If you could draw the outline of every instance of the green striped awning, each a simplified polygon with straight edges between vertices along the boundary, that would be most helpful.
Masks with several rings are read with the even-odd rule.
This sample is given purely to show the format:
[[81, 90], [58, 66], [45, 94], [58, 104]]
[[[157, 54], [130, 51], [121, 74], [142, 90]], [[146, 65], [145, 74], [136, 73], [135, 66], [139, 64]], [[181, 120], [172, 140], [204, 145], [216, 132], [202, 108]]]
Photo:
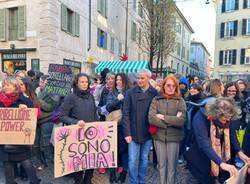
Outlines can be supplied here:
[[100, 73], [103, 69], [107, 68], [111, 71], [115, 73], [128, 73], [130, 72], [137, 73], [139, 70], [147, 68], [146, 69], [150, 68], [149, 67], [149, 62], [147, 61], [102, 61], [96, 66], [95, 71], [96, 73]]

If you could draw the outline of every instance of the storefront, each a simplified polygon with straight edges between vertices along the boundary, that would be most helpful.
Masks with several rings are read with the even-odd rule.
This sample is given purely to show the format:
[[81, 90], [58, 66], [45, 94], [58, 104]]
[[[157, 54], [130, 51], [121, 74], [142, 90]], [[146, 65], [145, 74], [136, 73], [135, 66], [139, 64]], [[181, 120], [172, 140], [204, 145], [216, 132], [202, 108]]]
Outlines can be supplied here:
[[75, 75], [81, 72], [81, 63], [80, 62], [66, 59], [64, 59], [63, 62], [63, 64], [70, 66], [74, 75]]
[[14, 71], [21, 70], [25, 70], [25, 72], [27, 68], [26, 57], [26, 52], [21, 52], [19, 53], [3, 53], [2, 56], [2, 71], [8, 73], [8, 74], [12, 74], [16, 72]]

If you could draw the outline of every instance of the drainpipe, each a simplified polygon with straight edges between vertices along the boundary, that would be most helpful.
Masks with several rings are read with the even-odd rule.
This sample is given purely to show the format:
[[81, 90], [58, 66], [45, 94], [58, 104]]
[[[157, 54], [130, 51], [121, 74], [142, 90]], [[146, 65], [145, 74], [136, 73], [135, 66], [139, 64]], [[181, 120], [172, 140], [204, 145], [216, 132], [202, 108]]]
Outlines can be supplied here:
[[128, 0], [127, 0], [126, 5], [126, 20], [125, 35], [125, 53], [127, 56], [127, 45], [128, 45], [127, 41], [128, 37], [127, 39], [128, 35]]
[[91, 47], [91, 0], [89, 0], [89, 32], [88, 43], [88, 47], [87, 51], [90, 51]]

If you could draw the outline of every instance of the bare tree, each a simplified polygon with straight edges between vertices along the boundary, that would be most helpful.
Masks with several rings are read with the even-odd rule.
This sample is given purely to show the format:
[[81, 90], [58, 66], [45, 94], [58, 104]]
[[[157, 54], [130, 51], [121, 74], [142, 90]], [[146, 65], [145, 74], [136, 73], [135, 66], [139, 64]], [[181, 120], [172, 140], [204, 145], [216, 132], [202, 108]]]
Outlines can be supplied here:
[[[142, 51], [149, 55], [149, 60], [151, 68], [156, 69], [156, 73], [158, 73], [160, 68], [160, 73], [162, 73], [163, 67], [166, 61], [167, 56], [174, 50], [175, 44], [175, 29], [176, 25], [175, 20], [175, 8], [176, 6], [173, 0], [142, 0], [141, 3], [142, 8], [144, 17], [138, 20], [139, 27], [141, 28], [141, 33], [139, 34], [138, 45]], [[154, 68], [154, 62], [156, 62], [156, 68]]]

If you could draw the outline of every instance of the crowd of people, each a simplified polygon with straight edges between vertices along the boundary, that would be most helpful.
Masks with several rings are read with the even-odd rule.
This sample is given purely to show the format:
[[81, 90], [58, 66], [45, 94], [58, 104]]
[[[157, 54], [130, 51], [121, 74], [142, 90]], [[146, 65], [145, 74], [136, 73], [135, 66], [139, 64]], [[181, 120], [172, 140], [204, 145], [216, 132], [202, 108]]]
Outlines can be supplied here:
[[[183, 77], [171, 74], [164, 78], [154, 76], [148, 69], [142, 69], [137, 74], [133, 73], [126, 74], [122, 73], [115, 74], [105, 68], [97, 78], [92, 77], [82, 73], [77, 74], [72, 82], [72, 93], [65, 97], [54, 94], [47, 94], [45, 90], [49, 76], [42, 73], [19, 71], [12, 76], [2, 73], [0, 77], [0, 108], [37, 108], [37, 128], [35, 144], [31, 147], [22, 145], [0, 145], [0, 160], [3, 164], [6, 184], [15, 184], [16, 177], [20, 177], [24, 180], [29, 180], [30, 184], [38, 184], [42, 181], [37, 177], [36, 171], [48, 166], [48, 158], [53, 158], [53, 127], [77, 124], [82, 128], [88, 123], [99, 121], [117, 121], [118, 130], [117, 134], [118, 142], [118, 167], [110, 169], [106, 168], [99, 168], [98, 172], [102, 174], [108, 171], [110, 183], [125, 183], [126, 179], [131, 184], [141, 184], [146, 183], [145, 178], [148, 166], [150, 149], [153, 150], [153, 161], [160, 174], [160, 184], [176, 184], [177, 166], [186, 166], [199, 184], [214, 184], [218, 182], [222, 183], [232, 175], [237, 175], [239, 163], [250, 164], [250, 86], [247, 80], [240, 79], [234, 82], [223, 83], [220, 79], [201, 80], [196, 76]], [[91, 184], [94, 169], [72, 173], [75, 184]], [[239, 141], [237, 133], [241, 130], [245, 130], [244, 139]]]

